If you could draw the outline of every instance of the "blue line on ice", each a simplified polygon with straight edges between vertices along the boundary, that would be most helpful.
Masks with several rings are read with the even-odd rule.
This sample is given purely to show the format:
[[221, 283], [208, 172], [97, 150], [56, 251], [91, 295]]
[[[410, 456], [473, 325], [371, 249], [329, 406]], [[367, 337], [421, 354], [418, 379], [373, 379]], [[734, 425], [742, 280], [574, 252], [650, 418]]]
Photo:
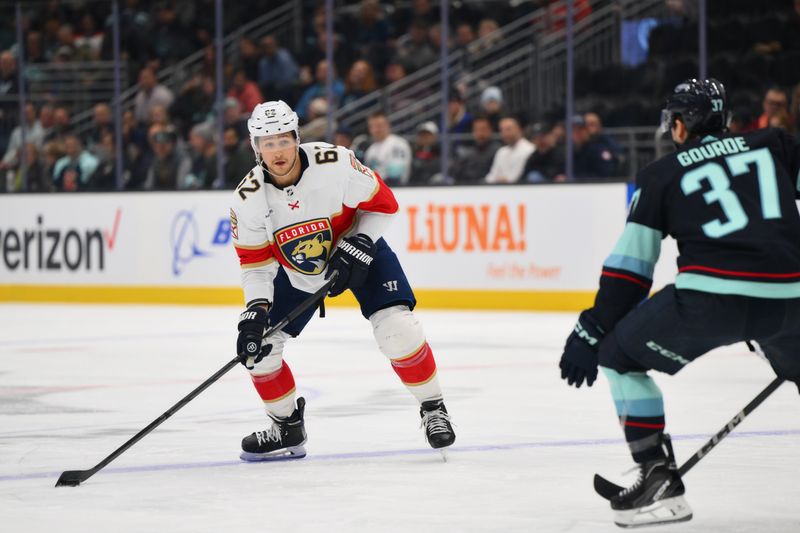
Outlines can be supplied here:
[[[502, 451], [531, 448], [554, 448], [622, 444], [622, 438], [608, 439], [548, 441], [515, 443], [491, 445], [458, 446], [448, 449], [448, 453], [469, 453], [493, 451]], [[249, 464], [238, 460], [187, 463], [178, 463], [111, 468], [104, 469], [101, 473], [110, 474], [225, 467]], [[327, 461], [419, 455], [436, 453], [433, 449], [421, 448], [417, 449], [393, 450], [308, 455], [303, 461]], [[800, 435], [800, 429], [787, 430], [744, 431], [730, 434], [728, 438], [779, 437]], [[57, 479], [61, 472], [39, 472], [41, 473], [20, 474], [0, 476], [0, 482], [47, 478]], [[685, 435], [672, 435], [673, 440], [707, 440], [711, 435], [706, 434], [689, 434]]]

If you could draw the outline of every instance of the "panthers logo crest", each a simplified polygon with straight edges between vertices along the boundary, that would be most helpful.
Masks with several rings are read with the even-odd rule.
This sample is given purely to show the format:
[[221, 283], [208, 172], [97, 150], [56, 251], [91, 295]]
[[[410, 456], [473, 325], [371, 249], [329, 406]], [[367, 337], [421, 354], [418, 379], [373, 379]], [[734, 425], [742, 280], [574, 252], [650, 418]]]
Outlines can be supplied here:
[[276, 240], [284, 260], [295, 270], [303, 274], [314, 275], [321, 273], [324, 269], [330, 255], [333, 232], [329, 220], [325, 218], [293, 225], [279, 230], [275, 232]]

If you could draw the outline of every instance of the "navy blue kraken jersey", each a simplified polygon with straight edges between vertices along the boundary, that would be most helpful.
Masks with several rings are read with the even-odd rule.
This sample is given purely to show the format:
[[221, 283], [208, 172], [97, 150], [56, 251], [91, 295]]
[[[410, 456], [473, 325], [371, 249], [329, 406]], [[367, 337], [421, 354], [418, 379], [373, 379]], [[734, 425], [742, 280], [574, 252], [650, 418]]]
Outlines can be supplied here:
[[688, 141], [677, 150], [641, 170], [637, 177], [625, 230], [612, 253], [605, 262], [593, 313], [602, 326], [610, 328], [649, 292], [662, 239], [668, 235], [677, 240], [679, 252], [676, 288], [723, 294], [733, 294], [761, 298], [800, 298], [800, 218], [796, 202], [800, 180], [800, 142], [782, 130], [767, 129], [741, 134], [726, 134]]

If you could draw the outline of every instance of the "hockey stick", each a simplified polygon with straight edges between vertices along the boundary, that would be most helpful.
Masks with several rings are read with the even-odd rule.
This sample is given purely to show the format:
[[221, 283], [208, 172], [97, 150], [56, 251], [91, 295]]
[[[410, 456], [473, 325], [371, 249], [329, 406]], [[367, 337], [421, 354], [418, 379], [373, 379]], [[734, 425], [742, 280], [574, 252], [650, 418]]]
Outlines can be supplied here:
[[[783, 378], [777, 377], [762, 391], [739, 412], [718, 432], [707, 442], [679, 468], [679, 475], [682, 477], [690, 470], [718, 444], [724, 438], [729, 434], [757, 407], [767, 398], [784, 382]], [[624, 490], [624, 487], [619, 486], [597, 474], [594, 475], [594, 488], [597, 493], [604, 498], [609, 500]]]
[[[180, 400], [168, 410], [91, 469], [68, 471], [63, 472], [58, 479], [55, 486], [77, 486], [91, 477], [169, 418], [233, 368], [241, 362], [238, 356], [226, 364], [209, 378]], [[262, 336], [266, 337], [281, 329], [309, 308], [323, 301], [326, 294], [338, 276], [338, 272], [334, 272], [327, 282], [316, 292], [307, 298], [275, 325], [269, 328]]]

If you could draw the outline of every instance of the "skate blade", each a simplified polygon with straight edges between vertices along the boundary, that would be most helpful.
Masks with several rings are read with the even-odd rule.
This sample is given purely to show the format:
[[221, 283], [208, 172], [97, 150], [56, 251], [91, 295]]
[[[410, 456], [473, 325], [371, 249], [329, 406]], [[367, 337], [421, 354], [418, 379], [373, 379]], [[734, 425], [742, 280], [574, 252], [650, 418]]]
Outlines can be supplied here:
[[692, 518], [692, 511], [690, 507], [683, 496], [678, 496], [657, 501], [650, 505], [642, 508], [629, 510], [620, 510], [614, 512], [614, 521], [617, 526], [624, 528], [633, 528], [645, 526], [664, 524], [687, 521]]
[[306, 451], [303, 445], [300, 446], [292, 447], [261, 454], [248, 452], [243, 451], [240, 455], [240, 460], [248, 462], [258, 462], [281, 461], [300, 459], [306, 456]]
[[447, 463], [448, 461], [448, 453], [446, 450], [446, 448], [441, 448], [437, 450], [441, 455], [443, 460], [443, 462]]

